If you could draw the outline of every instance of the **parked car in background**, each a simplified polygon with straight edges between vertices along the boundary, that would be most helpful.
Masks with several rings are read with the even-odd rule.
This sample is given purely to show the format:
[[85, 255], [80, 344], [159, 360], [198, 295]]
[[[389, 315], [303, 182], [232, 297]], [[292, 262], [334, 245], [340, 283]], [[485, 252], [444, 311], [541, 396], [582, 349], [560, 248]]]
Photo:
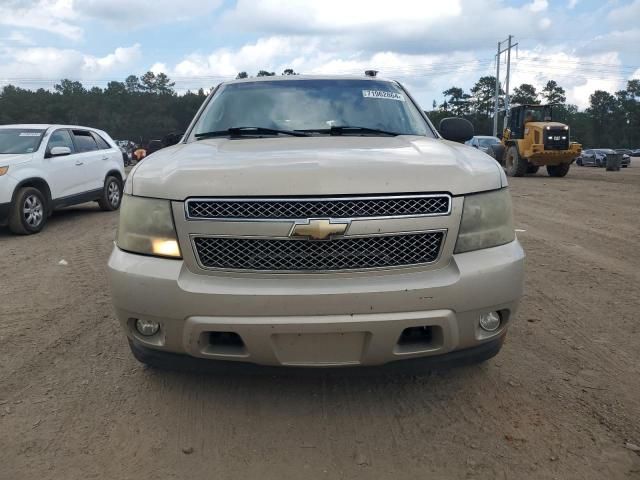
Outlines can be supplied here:
[[631, 156], [632, 154], [632, 150], [628, 149], [624, 149], [620, 148], [622, 149], [615, 149], [616, 152], [625, 155]]
[[151, 140], [148, 145], [147, 151], [147, 155], [149, 155], [163, 148], [164, 148], [164, 146], [162, 140]]
[[108, 134], [100, 130], [81, 126], [47, 125], [10, 125], [0, 126], [0, 225], [8, 225], [12, 232], [18, 234], [31, 234], [39, 232], [45, 226], [48, 216], [57, 208], [96, 200], [103, 210], [115, 210], [120, 207], [123, 183], [125, 177], [122, 153]]
[[126, 167], [127, 166], [135, 164], [135, 158], [133, 154], [133, 151], [135, 147], [135, 143], [129, 140], [113, 140], [123, 153], [123, 159]]
[[601, 166], [606, 166], [607, 156], [612, 155], [621, 155], [621, 161], [620, 166], [624, 168], [628, 167], [630, 163], [630, 155], [620, 153], [615, 150], [606, 148], [600, 148], [598, 149], [593, 149], [600, 154], [604, 156], [604, 161]]
[[591, 149], [586, 149], [588, 150], [583, 150], [581, 154], [577, 157], [575, 163], [579, 166], [591, 166], [602, 167], [605, 158], [604, 154], [599, 153], [595, 150]]
[[624, 168], [628, 167], [630, 163], [630, 159], [629, 155], [619, 153], [612, 149], [587, 149], [582, 152], [580, 156], [577, 157], [576, 164], [580, 166], [587, 166], [606, 167], [607, 155], [622, 155], [620, 166]]
[[631, 156], [636, 157], [640, 157], [640, 149], [634, 149], [636, 150], [632, 150], [631, 155]]
[[470, 140], [464, 143], [468, 145], [478, 149], [486, 153], [488, 153], [489, 148], [493, 145], [496, 145], [500, 143], [500, 141], [497, 137], [489, 136], [475, 136]]

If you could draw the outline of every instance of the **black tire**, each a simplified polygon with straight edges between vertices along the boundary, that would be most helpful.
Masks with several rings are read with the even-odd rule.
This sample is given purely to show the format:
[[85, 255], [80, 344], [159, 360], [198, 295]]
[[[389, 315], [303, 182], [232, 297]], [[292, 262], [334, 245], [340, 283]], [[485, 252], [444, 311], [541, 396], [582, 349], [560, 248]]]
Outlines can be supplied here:
[[120, 206], [122, 198], [122, 191], [123, 189], [122, 182], [118, 177], [112, 176], [108, 176], [105, 181], [101, 197], [98, 201], [100, 208], [105, 211], [112, 211], [117, 210]]
[[514, 145], [510, 145], [506, 151], [504, 167], [505, 165], [505, 170], [508, 176], [517, 177], [521, 177], [526, 175], [529, 165], [528, 161], [520, 156], [517, 147]]
[[620, 167], [625, 168], [626, 168], [630, 165], [623, 165]]
[[540, 167], [535, 165], [529, 164], [527, 168], [527, 174], [535, 174], [538, 172]]
[[568, 172], [570, 168], [571, 164], [569, 163], [565, 163], [557, 165], [548, 165], [546, 168], [549, 176], [554, 177], [565, 177]]
[[17, 191], [14, 202], [10, 207], [8, 227], [12, 233], [22, 235], [28, 235], [40, 232], [44, 227], [46, 223], [48, 214], [48, 210], [45, 196], [37, 189], [33, 187], [24, 187]]
[[502, 165], [504, 165], [504, 155], [505, 149], [504, 145], [500, 144], [496, 145], [491, 145], [489, 148], [487, 153]]
[[576, 160], [576, 164], [579, 166], [583, 166], [583, 162], [581, 158], [580, 158]]

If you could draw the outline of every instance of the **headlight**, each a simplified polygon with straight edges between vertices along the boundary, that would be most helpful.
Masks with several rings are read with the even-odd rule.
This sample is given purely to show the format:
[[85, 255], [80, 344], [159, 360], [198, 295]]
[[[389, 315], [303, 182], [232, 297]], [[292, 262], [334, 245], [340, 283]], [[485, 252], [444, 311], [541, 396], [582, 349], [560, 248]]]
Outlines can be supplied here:
[[459, 232], [454, 253], [462, 253], [501, 245], [511, 242], [516, 238], [513, 224], [511, 199], [508, 189], [504, 188], [498, 191], [469, 195], [465, 197], [462, 218]]
[[166, 200], [154, 199], [124, 195], [120, 209], [120, 218], [117, 239], [117, 244], [120, 249], [131, 252], [143, 254], [175, 258], [181, 258], [181, 254], [172, 217], [170, 201]]

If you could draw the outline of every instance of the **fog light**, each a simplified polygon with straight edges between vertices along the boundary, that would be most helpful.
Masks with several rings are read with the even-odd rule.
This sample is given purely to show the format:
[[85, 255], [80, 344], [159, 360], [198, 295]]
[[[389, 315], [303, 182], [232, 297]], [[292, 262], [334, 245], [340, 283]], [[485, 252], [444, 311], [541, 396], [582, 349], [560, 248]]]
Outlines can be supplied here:
[[479, 322], [482, 329], [489, 332], [495, 332], [499, 327], [501, 322], [500, 313], [493, 311], [480, 315], [480, 320]]
[[136, 329], [141, 335], [146, 336], [153, 336], [159, 331], [160, 327], [159, 323], [154, 321], [147, 320], [141, 319], [137, 319], [135, 323]]

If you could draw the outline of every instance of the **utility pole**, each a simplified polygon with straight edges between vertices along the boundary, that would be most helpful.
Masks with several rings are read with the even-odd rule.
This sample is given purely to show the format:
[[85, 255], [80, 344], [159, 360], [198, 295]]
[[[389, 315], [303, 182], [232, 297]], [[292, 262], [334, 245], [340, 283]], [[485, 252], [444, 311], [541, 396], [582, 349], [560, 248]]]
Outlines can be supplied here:
[[[497, 135], [498, 127], [498, 116], [500, 92], [500, 68], [501, 54], [507, 51], [507, 66], [505, 86], [505, 110], [508, 111], [509, 105], [509, 90], [511, 49], [517, 47], [518, 43], [512, 44], [513, 35], [509, 35], [508, 38], [498, 43], [498, 47], [496, 57], [496, 81], [495, 98], [494, 111], [493, 136]], [[506, 47], [502, 48], [503, 43], [507, 43]]]
[[498, 47], [496, 57], [496, 80], [495, 91], [494, 108], [493, 131], [493, 136], [497, 136], [498, 120], [499, 101], [500, 89], [500, 66], [501, 42], [498, 42]]
[[509, 110], [509, 91], [510, 69], [511, 50], [512, 46], [512, 35], [508, 36], [507, 59], [507, 68], [505, 86], [505, 110]]

